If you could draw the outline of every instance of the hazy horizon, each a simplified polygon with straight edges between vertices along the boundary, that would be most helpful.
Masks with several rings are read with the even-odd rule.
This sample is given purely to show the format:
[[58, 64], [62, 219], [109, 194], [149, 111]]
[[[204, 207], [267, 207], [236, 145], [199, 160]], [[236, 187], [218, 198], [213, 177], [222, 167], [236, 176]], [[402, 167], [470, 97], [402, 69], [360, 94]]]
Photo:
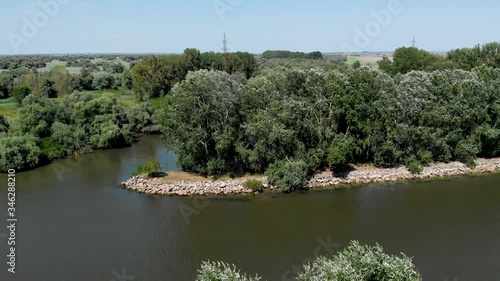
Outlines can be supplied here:
[[[483, 1], [480, 6], [471, 0], [433, 2], [429, 0], [416, 1], [406, 0], [383, 0], [350, 2], [332, 1], [317, 1], [313, 3], [298, 1], [280, 1], [209, 0], [196, 2], [174, 0], [167, 3], [157, 0], [134, 1], [62, 0], [43, 0], [39, 1], [22, 0], [13, 2], [2, 2], [0, 6], [0, 55], [25, 54], [91, 54], [98, 53], [119, 54], [180, 53], [186, 48], [196, 48], [202, 51], [221, 51], [223, 34], [227, 34], [230, 51], [246, 51], [257, 54], [267, 50], [284, 50], [308, 52], [319, 51], [324, 53], [361, 52], [380, 53], [391, 52], [402, 46], [411, 46], [412, 37], [416, 37], [416, 47], [433, 52], [444, 52], [457, 48], [468, 47], [500, 40], [493, 30], [500, 25], [500, 19], [495, 15], [500, 7], [500, 3], [493, 1]], [[481, 14], [481, 18], [469, 16]]]

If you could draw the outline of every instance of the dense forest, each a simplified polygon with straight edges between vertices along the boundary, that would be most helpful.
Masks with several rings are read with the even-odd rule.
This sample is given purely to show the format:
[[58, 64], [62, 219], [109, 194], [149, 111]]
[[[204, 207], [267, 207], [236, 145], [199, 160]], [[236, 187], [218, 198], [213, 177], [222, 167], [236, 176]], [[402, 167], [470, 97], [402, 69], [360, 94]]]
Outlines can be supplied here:
[[[470, 49], [453, 50], [446, 55], [438, 55], [414, 48], [401, 48], [395, 51], [393, 58], [383, 57], [377, 68], [370, 66], [353, 67], [347, 64], [345, 56], [328, 56], [280, 51], [267, 51], [261, 57], [242, 52], [225, 54], [187, 49], [179, 55], [128, 56], [117, 61], [115, 54], [95, 60], [95, 55], [58, 58], [67, 62], [66, 66], [57, 65], [46, 71], [39, 70], [54, 59], [50, 56], [30, 57], [0, 57], [0, 65], [8, 66], [0, 74], [0, 99], [12, 98], [20, 105], [18, 119], [9, 119], [0, 115], [0, 171], [10, 168], [29, 169], [53, 159], [80, 152], [123, 146], [131, 143], [135, 134], [161, 131], [166, 145], [177, 152], [179, 166], [186, 171], [208, 176], [237, 175], [248, 173], [267, 173], [270, 181], [288, 191], [305, 188], [307, 179], [318, 171], [330, 169], [335, 173], [343, 174], [351, 169], [351, 164], [365, 163], [383, 167], [406, 165], [412, 172], [419, 173], [423, 166], [434, 161], [447, 162], [457, 160], [473, 167], [476, 157], [500, 157], [500, 44], [492, 43]], [[92, 91], [114, 90], [135, 95], [134, 105], [125, 105], [117, 101], [119, 94], [95, 96]], [[77, 73], [68, 72], [69, 65], [80, 68]]]

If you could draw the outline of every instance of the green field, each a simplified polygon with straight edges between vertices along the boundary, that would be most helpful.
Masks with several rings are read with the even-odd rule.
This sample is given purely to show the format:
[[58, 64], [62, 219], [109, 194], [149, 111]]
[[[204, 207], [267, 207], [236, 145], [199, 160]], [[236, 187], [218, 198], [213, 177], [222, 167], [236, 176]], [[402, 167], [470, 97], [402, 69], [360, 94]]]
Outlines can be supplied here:
[[6, 118], [10, 120], [17, 119], [18, 115], [18, 107], [17, 103], [13, 98], [9, 98], [7, 99], [0, 99], [0, 114], [5, 116]]
[[349, 65], [353, 65], [357, 60], [358, 62], [358, 58], [353, 56], [348, 56], [347, 59], [347, 64]]
[[[38, 69], [38, 71], [43, 72], [47, 72], [54, 68], [56, 66], [66, 66], [67, 63], [64, 61], [54, 60], [46, 64], [46, 67]], [[66, 67], [66, 68], [71, 75], [79, 74], [81, 69], [81, 67]], [[117, 58], [111, 62], [118, 62], [122, 64], [126, 68], [130, 69], [130, 63], [122, 60], [118, 58]], [[101, 71], [98, 72], [94, 71], [93, 74], [97, 74], [98, 75], [103, 74], [105, 73], [102, 68], [102, 66], [100, 67]], [[90, 61], [94, 62], [93, 63], [105, 61], [102, 59], [94, 59]]]

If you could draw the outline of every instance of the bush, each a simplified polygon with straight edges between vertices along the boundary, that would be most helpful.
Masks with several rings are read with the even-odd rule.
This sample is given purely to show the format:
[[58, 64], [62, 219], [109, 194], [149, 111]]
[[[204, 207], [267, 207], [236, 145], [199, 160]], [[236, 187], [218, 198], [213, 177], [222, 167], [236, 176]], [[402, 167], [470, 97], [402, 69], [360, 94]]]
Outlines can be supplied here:
[[245, 182], [243, 186], [248, 189], [250, 189], [253, 191], [258, 192], [262, 192], [263, 190], [263, 185], [262, 181], [257, 180], [253, 179]]
[[457, 145], [454, 153], [457, 160], [463, 163], [468, 167], [473, 169], [476, 165], [475, 160], [476, 160], [476, 156], [479, 152], [479, 150], [476, 144], [469, 140], [467, 141], [460, 141]]
[[161, 166], [161, 164], [156, 160], [150, 160], [145, 163], [137, 168], [135, 172], [132, 174], [135, 176], [139, 175], [143, 175], [145, 174], [149, 177], [153, 177], [160, 172]]
[[51, 161], [55, 159], [61, 158], [65, 156], [66, 156], [66, 151], [62, 145], [52, 139], [48, 138], [45, 138], [41, 140], [41, 147], [42, 153], [47, 159]]
[[246, 274], [240, 273], [240, 270], [237, 270], [235, 265], [230, 265], [226, 263], [222, 262], [203, 262], [199, 271], [198, 269], [198, 275], [196, 281], [257, 281], [262, 279], [258, 276], [252, 277], [247, 276]]
[[[373, 247], [369, 246], [361, 246], [358, 241], [353, 241], [346, 249], [331, 258], [321, 257], [316, 258], [313, 262], [304, 266], [304, 270], [299, 275], [296, 280], [303, 281], [372, 281], [370, 280], [385, 281], [395, 280], [402, 281], [422, 281], [420, 274], [416, 270], [411, 259], [403, 254], [401, 257], [388, 255], [383, 252], [383, 248], [378, 245]], [[259, 276], [251, 277], [241, 273], [234, 265], [230, 265], [222, 262], [209, 262], [202, 262], [201, 268], [198, 272], [197, 281], [222, 281], [226, 280], [235, 281], [254, 281], [262, 279]]]
[[330, 147], [328, 151], [328, 155], [327, 159], [330, 167], [335, 173], [341, 173], [350, 170], [349, 164], [353, 159], [353, 150], [355, 146], [355, 142], [353, 138], [349, 136], [341, 135], [337, 135], [333, 140]]
[[311, 263], [304, 266], [304, 270], [296, 280], [302, 281], [325, 280], [333, 281], [342, 280], [372, 280], [387, 281], [391, 280], [406, 281], [416, 281], [421, 280], [421, 276], [415, 269], [411, 259], [403, 254], [402, 257], [388, 255], [383, 252], [383, 248], [379, 245], [373, 247], [369, 246], [362, 246], [356, 241], [352, 241], [347, 249], [330, 258], [320, 257]]
[[266, 173], [268, 180], [269, 184], [276, 186], [280, 188], [285, 192], [291, 192], [297, 190], [308, 190], [310, 176], [308, 172], [308, 166], [303, 160], [290, 162], [280, 161], [270, 165]]
[[426, 165], [427, 165], [433, 161], [433, 156], [431, 152], [427, 151], [419, 151], [418, 154], [418, 159], [421, 164], [425, 166]]
[[423, 170], [423, 168], [419, 160], [414, 156], [411, 156], [406, 162], [407, 170], [413, 174], [420, 174]]

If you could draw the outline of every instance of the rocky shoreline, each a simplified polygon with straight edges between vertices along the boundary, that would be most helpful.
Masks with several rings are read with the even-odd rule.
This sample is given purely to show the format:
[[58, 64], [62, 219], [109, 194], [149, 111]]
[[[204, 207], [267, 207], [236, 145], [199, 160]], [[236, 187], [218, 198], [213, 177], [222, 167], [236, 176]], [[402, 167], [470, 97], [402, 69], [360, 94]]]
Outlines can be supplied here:
[[[500, 158], [494, 159], [478, 159], [476, 168], [471, 169], [458, 162], [432, 164], [424, 169], [422, 173], [418, 174], [411, 174], [405, 167], [384, 169], [374, 168], [361, 169], [350, 172], [346, 177], [342, 178], [336, 177], [327, 172], [316, 175], [309, 183], [310, 188], [315, 189], [341, 185], [352, 185], [376, 183], [385, 183], [401, 181], [450, 177], [470, 174], [489, 173], [500, 171]], [[255, 192], [243, 186], [247, 179], [234, 179], [222, 181], [208, 181], [187, 182], [183, 181], [175, 182], [168, 182], [164, 180], [167, 178], [147, 178], [140, 176], [135, 176], [121, 184], [122, 187], [129, 190], [152, 195], [198, 196], [209, 195], [215, 195], [219, 196], [224, 195], [250, 194]], [[273, 190], [277, 188], [267, 185], [267, 177], [255, 177], [252, 179], [261, 180], [264, 185], [264, 189]]]

